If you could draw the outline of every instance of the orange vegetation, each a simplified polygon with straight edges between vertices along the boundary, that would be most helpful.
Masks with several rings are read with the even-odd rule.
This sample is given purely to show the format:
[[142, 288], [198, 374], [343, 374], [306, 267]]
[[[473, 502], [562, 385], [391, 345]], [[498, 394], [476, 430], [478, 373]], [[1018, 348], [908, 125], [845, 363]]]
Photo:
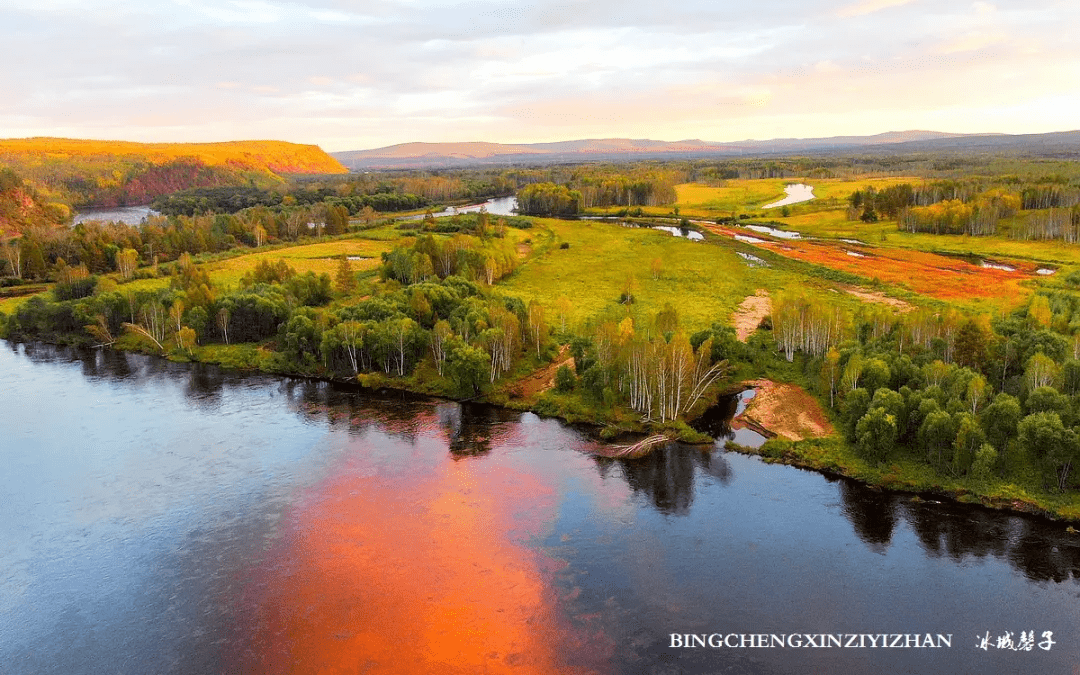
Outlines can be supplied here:
[[744, 383], [753, 387], [756, 392], [744, 411], [733, 423], [762, 428], [781, 437], [794, 441], [831, 435], [834, 430], [827, 416], [818, 403], [812, 396], [800, 387], [790, 384], [780, 384], [767, 380], [757, 380]]
[[873, 279], [941, 300], [1004, 299], [1012, 303], [1020, 303], [1031, 291], [1021, 283], [1034, 277], [1036, 267], [1033, 263], [1012, 261], [1007, 262], [1015, 271], [986, 268], [961, 259], [908, 249], [879, 247], [852, 247], [829, 241], [785, 240], [781, 243], [761, 234], [713, 225], [706, 225], [707, 229], [721, 235], [749, 234], [763, 242], [755, 245], [788, 257]]
[[[352, 437], [345, 465], [294, 503], [281, 536], [246, 582], [238, 622], [241, 643], [229, 672], [276, 673], [456, 674], [493, 673], [578, 675], [602, 671], [614, 648], [606, 638], [575, 632], [559, 606], [553, 579], [562, 564], [529, 545], [555, 515], [555, 490], [541, 478], [488, 462], [441, 460], [403, 475], [380, 460], [363, 438]], [[433, 438], [420, 436], [404, 451], [414, 458], [443, 454]]]
[[296, 144], [279, 141], [235, 141], [215, 143], [143, 143], [37, 137], [33, 138], [0, 140], [0, 156], [38, 156], [56, 160], [92, 157], [140, 158], [156, 165], [182, 158], [194, 157], [211, 166], [226, 165], [247, 169], [268, 170], [274, 173], [346, 173], [347, 169], [317, 146]]

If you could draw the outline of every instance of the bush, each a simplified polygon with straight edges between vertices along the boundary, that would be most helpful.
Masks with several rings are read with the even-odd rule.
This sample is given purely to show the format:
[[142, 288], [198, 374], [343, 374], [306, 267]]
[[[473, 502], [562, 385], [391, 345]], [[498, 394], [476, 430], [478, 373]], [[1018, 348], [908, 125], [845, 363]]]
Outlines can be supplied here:
[[569, 242], [562, 242], [559, 248], [564, 250], [570, 248], [570, 246]]
[[57, 301], [63, 301], [79, 299], [91, 296], [94, 292], [96, 288], [98, 280], [98, 276], [90, 276], [79, 279], [75, 279], [71, 281], [58, 283], [53, 287], [53, 294]]
[[570, 367], [564, 364], [558, 368], [555, 377], [555, 387], [556, 391], [564, 393], [572, 391], [576, 383], [577, 379]]

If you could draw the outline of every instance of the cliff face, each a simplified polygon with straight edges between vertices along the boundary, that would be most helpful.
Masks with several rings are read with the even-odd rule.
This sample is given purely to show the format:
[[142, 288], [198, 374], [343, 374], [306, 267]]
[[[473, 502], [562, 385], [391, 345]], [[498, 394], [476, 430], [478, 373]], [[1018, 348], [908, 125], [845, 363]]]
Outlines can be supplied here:
[[157, 144], [48, 138], [0, 140], [0, 165], [14, 169], [48, 200], [76, 206], [111, 206], [149, 203], [154, 197], [189, 188], [229, 185], [250, 185], [269, 186], [282, 181], [284, 175], [299, 173], [312, 174], [345, 173], [347, 169], [316, 146], [273, 141], [245, 141], [198, 144]]

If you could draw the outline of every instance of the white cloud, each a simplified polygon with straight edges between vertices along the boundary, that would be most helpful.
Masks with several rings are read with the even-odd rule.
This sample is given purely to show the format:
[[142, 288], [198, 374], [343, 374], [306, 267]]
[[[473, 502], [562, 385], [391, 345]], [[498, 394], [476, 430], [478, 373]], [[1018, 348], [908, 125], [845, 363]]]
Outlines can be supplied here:
[[[506, 0], [466, 0], [452, 5], [432, 0], [317, 0], [290, 2], [266, 0], [122, 0], [106, 5], [60, 0], [13, 0], [0, 9], [0, 38], [21, 66], [0, 70], [0, 136], [109, 133], [138, 140], [218, 140], [255, 135], [322, 144], [333, 149], [352, 149], [416, 140], [554, 140], [597, 135], [720, 140], [927, 128], [964, 118], [971, 127], [1011, 121], [999, 131], [1023, 131], [1059, 123], [1062, 113], [1024, 102], [1052, 100], [1080, 76], [1080, 49], [1068, 28], [1080, 21], [1080, 5], [1000, 0], [959, 4], [888, 0], [867, 0], [838, 7], [836, 0], [760, 0], [750, 5], [693, 0], [674, 5], [642, 0], [519, 3]], [[1024, 114], [994, 113], [1020, 104]]]

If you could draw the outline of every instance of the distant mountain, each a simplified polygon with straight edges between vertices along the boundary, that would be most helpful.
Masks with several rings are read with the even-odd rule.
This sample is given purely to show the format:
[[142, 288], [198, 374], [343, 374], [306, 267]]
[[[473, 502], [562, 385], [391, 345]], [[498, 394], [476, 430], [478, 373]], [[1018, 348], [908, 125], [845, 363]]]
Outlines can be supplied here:
[[142, 143], [53, 138], [28, 138], [24, 139], [0, 139], [0, 167], [8, 167], [27, 180], [48, 201], [77, 206], [91, 205], [112, 206], [127, 204], [146, 204], [158, 196], [189, 188], [229, 185], [269, 185], [282, 182], [285, 174], [309, 174], [346, 173], [347, 169], [317, 146], [274, 141], [240, 141], [217, 143]]
[[692, 139], [677, 141], [620, 138], [575, 140], [558, 142], [523, 144], [504, 144], [485, 142], [443, 143], [409, 143], [368, 150], [329, 153], [350, 169], [419, 168], [527, 162], [549, 162], [663, 157], [668, 156], [754, 155], [843, 149], [963, 138], [967, 135], [928, 131], [902, 131], [866, 136], [846, 136], [811, 139], [778, 139], [762, 141], [714, 142]]

